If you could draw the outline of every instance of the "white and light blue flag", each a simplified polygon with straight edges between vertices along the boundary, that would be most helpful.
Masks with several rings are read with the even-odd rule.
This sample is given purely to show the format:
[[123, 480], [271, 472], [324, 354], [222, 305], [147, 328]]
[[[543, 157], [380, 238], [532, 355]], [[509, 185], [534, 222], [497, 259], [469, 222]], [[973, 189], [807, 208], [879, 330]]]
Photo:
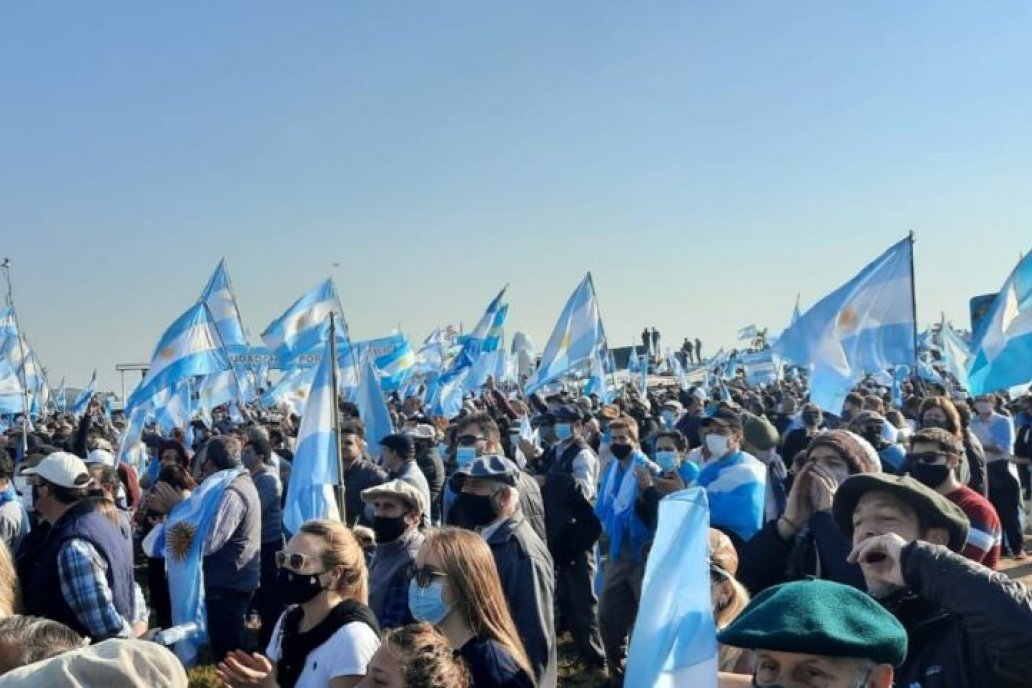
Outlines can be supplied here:
[[[290, 361], [300, 355], [316, 349], [327, 338], [328, 330], [323, 324], [329, 317], [330, 313], [336, 314], [338, 323], [343, 333], [343, 318], [337, 294], [331, 280], [327, 279], [302, 296], [281, 315], [271, 323], [261, 335], [262, 339], [270, 351], [282, 365], [289, 366]], [[342, 350], [347, 341], [338, 337], [338, 345]]]
[[974, 343], [968, 369], [968, 391], [974, 395], [993, 392], [1025, 384], [1032, 379], [1032, 251], [1025, 256], [1007, 279], [994, 301], [979, 337]]
[[625, 682], [627, 686], [717, 688], [718, 648], [710, 589], [709, 562], [709, 514], [706, 492], [700, 488], [689, 488], [669, 495], [660, 502], [657, 530], [646, 565], [640, 601], [628, 652]]
[[334, 408], [337, 402], [337, 395], [333, 385], [333, 368], [335, 363], [329, 352], [328, 342], [314, 374], [298, 432], [294, 458], [283, 511], [283, 523], [288, 532], [297, 533], [304, 522], [313, 519], [328, 519], [340, 521], [340, 509], [332, 488], [339, 483], [339, 438], [334, 423]]
[[589, 360], [605, 343], [605, 333], [600, 316], [591, 274], [588, 273], [569, 298], [544, 349], [539, 366], [525, 386], [525, 392], [529, 394], [566, 374], [577, 366]]
[[863, 375], [892, 368], [898, 364], [912, 364], [916, 357], [912, 266], [913, 252], [912, 241], [910, 236], [894, 245], [863, 269], [851, 280], [819, 301], [784, 332], [774, 347], [775, 352], [795, 364], [811, 369], [811, 401], [826, 411], [838, 414], [846, 394]]
[[96, 389], [96, 370], [94, 369], [90, 380], [87, 386], [82, 390], [73, 403], [73, 413], [77, 416], [82, 416], [86, 411], [90, 401], [94, 396]]

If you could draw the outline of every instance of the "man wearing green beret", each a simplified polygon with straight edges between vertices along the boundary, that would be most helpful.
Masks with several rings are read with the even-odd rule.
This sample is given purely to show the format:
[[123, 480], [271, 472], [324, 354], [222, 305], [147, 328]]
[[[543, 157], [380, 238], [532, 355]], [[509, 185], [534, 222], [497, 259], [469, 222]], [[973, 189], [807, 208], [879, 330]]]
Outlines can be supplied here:
[[893, 668], [903, 662], [907, 648], [907, 634], [900, 622], [869, 596], [850, 586], [823, 580], [810, 579], [773, 586], [755, 597], [737, 618], [717, 636], [722, 644], [753, 650], [754, 672], [750, 682], [744, 677], [721, 674], [720, 688], [751, 685], [762, 688], [887, 688], [893, 685]]
[[896, 672], [896, 686], [908, 688], [998, 688], [1032, 686], [1032, 593], [1023, 585], [957, 554], [964, 546], [968, 531], [967, 517], [953, 502], [908, 475], [900, 476], [876, 473], [851, 476], [836, 491], [832, 512], [837, 526], [854, 544], [848, 560], [860, 564], [868, 592], [901, 622], [909, 634], [908, 653]]

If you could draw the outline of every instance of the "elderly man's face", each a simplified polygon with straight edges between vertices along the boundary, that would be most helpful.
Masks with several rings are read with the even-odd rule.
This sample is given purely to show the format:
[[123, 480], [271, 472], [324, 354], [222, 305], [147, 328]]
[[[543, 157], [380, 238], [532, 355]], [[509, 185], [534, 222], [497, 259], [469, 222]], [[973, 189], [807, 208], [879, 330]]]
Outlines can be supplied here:
[[[862, 496], [855, 507], [852, 517], [853, 529], [853, 544], [856, 545], [870, 538], [889, 533], [894, 533], [909, 542], [917, 539], [921, 536], [919, 519], [915, 511], [907, 504], [892, 494], [886, 492], [872, 491]], [[888, 597], [896, 590], [870, 572], [872, 564], [859, 562], [869, 593], [876, 598]]]
[[887, 688], [891, 685], [892, 669], [887, 665], [875, 665], [858, 659], [758, 650], [755, 654], [755, 683], [762, 688], [773, 686], [780, 688]]

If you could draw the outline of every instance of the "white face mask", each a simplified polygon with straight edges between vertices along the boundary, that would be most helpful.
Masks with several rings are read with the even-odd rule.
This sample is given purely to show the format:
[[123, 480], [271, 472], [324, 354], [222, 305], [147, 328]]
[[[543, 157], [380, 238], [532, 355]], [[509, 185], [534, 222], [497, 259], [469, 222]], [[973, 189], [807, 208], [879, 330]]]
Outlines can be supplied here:
[[987, 402], [979, 402], [975, 404], [976, 411], [980, 414], [983, 415], [989, 414], [992, 409], [991, 405]]
[[706, 445], [708, 450], [714, 458], [721, 458], [727, 454], [729, 450], [729, 438], [724, 436], [713, 433], [710, 433], [705, 436]]

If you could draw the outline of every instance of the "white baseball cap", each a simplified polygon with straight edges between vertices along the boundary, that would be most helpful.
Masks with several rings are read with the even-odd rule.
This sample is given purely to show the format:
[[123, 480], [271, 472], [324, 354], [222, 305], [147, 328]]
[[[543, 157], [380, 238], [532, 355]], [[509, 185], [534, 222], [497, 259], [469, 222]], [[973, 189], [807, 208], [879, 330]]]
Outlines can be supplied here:
[[110, 466], [115, 466], [115, 457], [111, 452], [100, 448], [90, 451], [85, 461], [86, 464], [102, 464]]
[[92, 480], [85, 463], [76, 455], [66, 452], [55, 452], [46, 456], [34, 467], [26, 468], [20, 473], [25, 476], [37, 475], [52, 484], [68, 488], [79, 488], [86, 487], [91, 484]]

